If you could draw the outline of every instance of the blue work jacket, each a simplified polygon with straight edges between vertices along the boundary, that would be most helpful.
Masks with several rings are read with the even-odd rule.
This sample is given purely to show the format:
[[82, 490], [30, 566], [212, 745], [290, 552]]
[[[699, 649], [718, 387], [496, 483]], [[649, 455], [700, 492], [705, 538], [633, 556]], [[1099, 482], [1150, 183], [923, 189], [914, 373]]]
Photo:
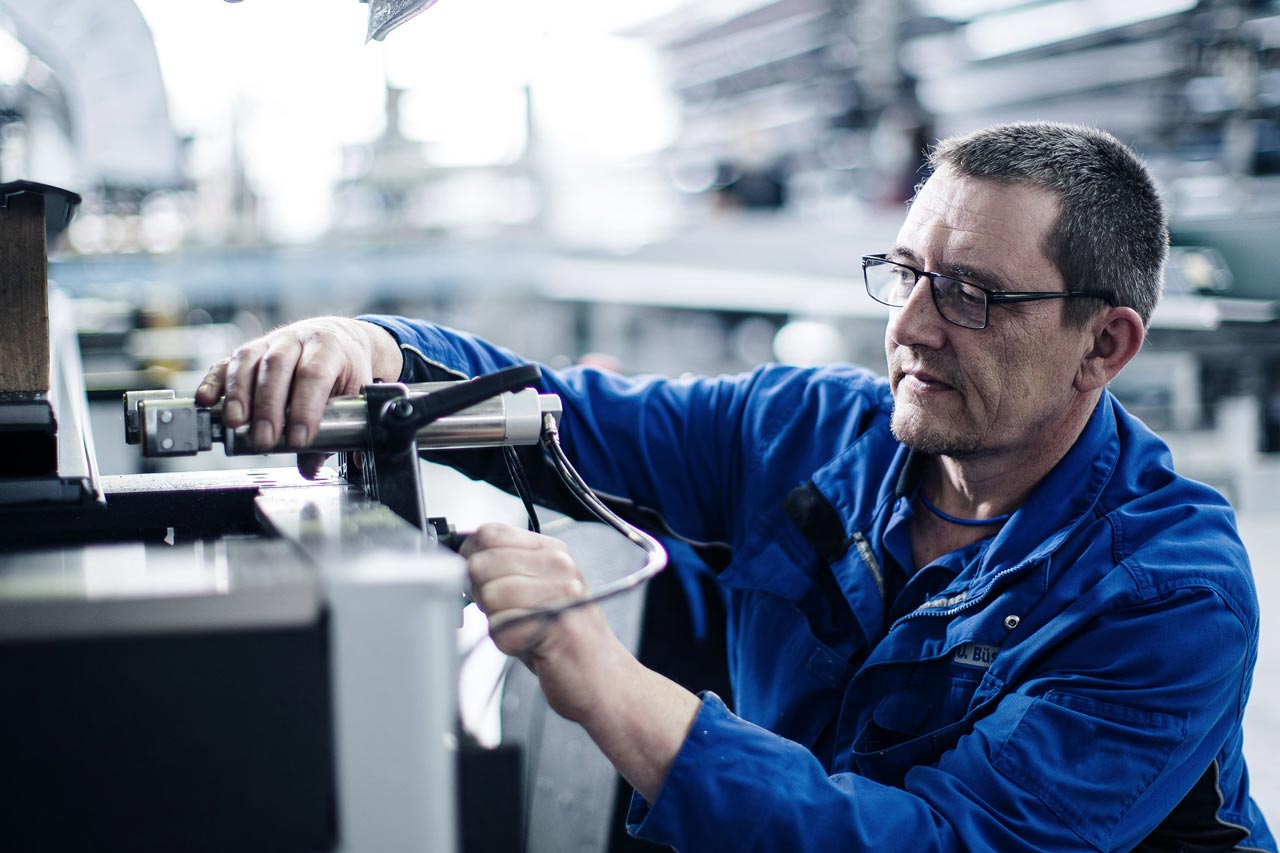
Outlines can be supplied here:
[[[563, 397], [562, 444], [595, 489], [656, 511], [683, 538], [727, 544], [731, 558], [717, 576], [727, 602], [729, 663], [736, 713], [708, 693], [655, 803], [634, 798], [628, 825], [633, 834], [687, 851], [988, 850], [1277, 849], [1249, 792], [1240, 728], [1257, 652], [1259, 614], [1249, 566], [1229, 504], [1214, 490], [1175, 474], [1165, 444], [1106, 392], [1073, 448], [994, 535], [913, 572], [907, 526], [913, 503], [915, 461], [888, 429], [893, 401], [886, 380], [854, 366], [813, 369], [767, 366], [741, 376], [679, 380], [625, 377], [584, 368], [544, 373], [544, 390]], [[376, 315], [406, 351], [404, 380], [483, 374], [521, 361], [516, 355], [476, 338], [420, 322]]]

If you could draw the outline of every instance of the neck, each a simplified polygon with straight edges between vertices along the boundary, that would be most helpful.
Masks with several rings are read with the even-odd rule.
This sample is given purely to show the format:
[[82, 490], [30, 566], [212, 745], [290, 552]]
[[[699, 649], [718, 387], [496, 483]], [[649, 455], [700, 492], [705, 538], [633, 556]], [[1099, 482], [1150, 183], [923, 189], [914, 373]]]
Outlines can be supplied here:
[[[1013, 513], [1074, 445], [1093, 411], [1092, 404], [1063, 420], [1060, 429], [1037, 433], [1035, 446], [1024, 448], [1002, 448], [960, 458], [945, 456], [928, 457], [921, 473], [920, 487], [934, 505], [945, 514], [965, 519], [991, 519]], [[913, 549], [917, 568], [923, 566], [942, 555], [992, 535], [999, 529], [998, 524], [972, 526], [954, 524], [922, 507], [912, 518]]]
[[1062, 459], [1077, 441], [1093, 412], [1101, 395], [1089, 395], [1052, 429], [1036, 431], [1029, 445], [998, 448], [963, 458], [940, 456], [931, 458], [923, 473], [922, 484], [933, 503], [948, 513], [966, 518], [985, 518], [1013, 512]]

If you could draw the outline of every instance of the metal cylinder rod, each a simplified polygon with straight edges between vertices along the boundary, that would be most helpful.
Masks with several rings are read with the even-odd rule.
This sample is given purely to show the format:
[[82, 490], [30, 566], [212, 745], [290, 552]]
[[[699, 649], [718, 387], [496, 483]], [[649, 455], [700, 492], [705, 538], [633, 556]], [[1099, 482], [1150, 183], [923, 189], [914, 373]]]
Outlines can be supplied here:
[[[537, 444], [542, 415], [549, 412], [559, 417], [560, 400], [553, 395], [541, 395], [534, 388], [516, 392], [506, 393], [430, 423], [416, 433], [419, 449], [454, 449], [512, 444]], [[306, 448], [296, 448], [282, 439], [271, 451], [262, 451], [250, 442], [248, 424], [225, 432], [223, 438], [227, 456], [252, 455], [264, 452], [337, 452], [363, 448], [370, 444], [367, 405], [363, 394], [329, 400], [313, 440]], [[426, 383], [410, 386], [410, 393], [425, 393], [449, 383]]]

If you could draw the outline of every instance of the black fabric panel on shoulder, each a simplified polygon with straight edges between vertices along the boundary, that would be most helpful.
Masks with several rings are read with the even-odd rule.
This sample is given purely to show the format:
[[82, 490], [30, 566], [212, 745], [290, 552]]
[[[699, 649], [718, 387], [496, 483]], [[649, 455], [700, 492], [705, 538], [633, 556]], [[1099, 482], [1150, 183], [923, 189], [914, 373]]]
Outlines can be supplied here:
[[452, 381], [468, 378], [463, 374], [429, 360], [415, 347], [401, 343], [400, 348], [403, 360], [402, 370], [397, 381], [407, 384], [442, 381]]
[[619, 497], [597, 492], [597, 496], [614, 512], [629, 522], [656, 535], [667, 537], [678, 540], [688, 545], [709, 568], [717, 574], [724, 571], [732, 560], [733, 554], [732, 548], [728, 543], [715, 541], [708, 542], [691, 539], [674, 531], [661, 513], [650, 508]]
[[791, 491], [783, 501], [783, 509], [814, 547], [821, 559], [830, 564], [842, 557], [851, 545], [853, 539], [847, 535], [842, 521], [836, 510], [813, 482], [809, 481]]
[[1206, 853], [1236, 849], [1236, 845], [1248, 838], [1248, 831], [1241, 827], [1223, 821], [1219, 814], [1223, 804], [1219, 790], [1218, 765], [1216, 759], [1178, 805], [1135, 850], [1145, 853]]

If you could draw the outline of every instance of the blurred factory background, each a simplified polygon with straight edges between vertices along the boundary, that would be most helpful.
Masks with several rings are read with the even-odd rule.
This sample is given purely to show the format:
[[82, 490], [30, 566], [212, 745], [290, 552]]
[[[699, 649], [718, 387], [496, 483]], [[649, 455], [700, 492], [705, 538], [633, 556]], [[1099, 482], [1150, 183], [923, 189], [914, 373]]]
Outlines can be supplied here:
[[[283, 321], [319, 312], [400, 311], [467, 327], [552, 363], [602, 356], [625, 371], [736, 371], [765, 360], [881, 362], [882, 312], [860, 292], [857, 258], [888, 245], [917, 179], [922, 148], [937, 137], [1003, 119], [1042, 118], [1087, 122], [1107, 128], [1142, 151], [1155, 168], [1172, 209], [1175, 249], [1165, 304], [1154, 320], [1150, 346], [1115, 390], [1172, 440], [1186, 468], [1221, 487], [1243, 507], [1274, 505], [1280, 445], [1280, 336], [1277, 332], [1280, 194], [1280, 3], [1249, 0], [1052, 0], [673, 0], [625, 10], [599, 10], [579, 1], [449, 0], [384, 43], [359, 43], [361, 6], [339, 0], [178, 6], [155, 0], [82, 0], [49, 5], [3, 0], [0, 11], [0, 176], [44, 181], [76, 190], [86, 199], [52, 267], [52, 278], [77, 301], [91, 393], [112, 398], [123, 385], [177, 384], [240, 339]], [[103, 459], [108, 474], [134, 461]]]
[[[1148, 346], [1114, 390], [1169, 441], [1183, 471], [1223, 489], [1247, 518], [1261, 585], [1275, 603], [1280, 488], [1280, 2], [1272, 0], [663, 0], [636, 5], [563, 0], [441, 0], [429, 15], [380, 42], [360, 43], [365, 8], [352, 0], [252, 0], [234, 5], [153, 0], [0, 0], [0, 180], [33, 179], [79, 192], [85, 201], [55, 254], [50, 278], [74, 300], [103, 473], [130, 473], [143, 463], [118, 440], [121, 390], [168, 386], [190, 393], [207, 363], [274, 324], [323, 312], [388, 311], [423, 316], [475, 331], [553, 365], [591, 359], [631, 372], [733, 372], [770, 359], [807, 363], [846, 359], [882, 368], [884, 312], [863, 294], [857, 258], [888, 247], [918, 177], [922, 149], [938, 137], [996, 121], [1029, 118], [1083, 122], [1107, 128], [1148, 157], [1171, 207], [1174, 254]], [[1274, 756], [1280, 747], [1280, 697], [1255, 705], [1252, 735]], [[1259, 692], [1280, 655], [1266, 631]], [[1280, 783], [1271, 774], [1259, 799], [1280, 809]]]

